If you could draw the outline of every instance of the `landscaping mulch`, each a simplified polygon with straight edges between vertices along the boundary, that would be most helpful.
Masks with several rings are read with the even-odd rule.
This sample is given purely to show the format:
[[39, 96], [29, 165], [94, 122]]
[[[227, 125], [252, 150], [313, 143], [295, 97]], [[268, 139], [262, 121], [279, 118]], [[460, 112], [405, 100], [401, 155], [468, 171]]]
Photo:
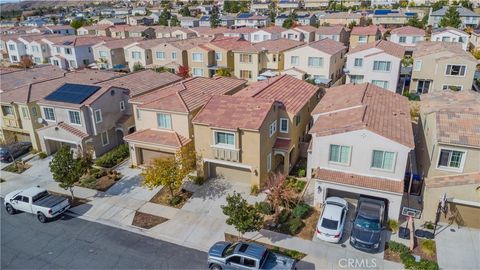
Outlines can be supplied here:
[[26, 163], [17, 163], [16, 165], [13, 163], [3, 168], [2, 170], [5, 171], [13, 173], [21, 174], [22, 173], [31, 167], [32, 166]]
[[175, 195], [180, 197], [180, 202], [175, 205], [170, 204], [172, 197], [168, 188], [169, 187], [163, 187], [160, 191], [151, 198], [150, 202], [158, 204], [160, 204], [181, 209], [183, 206], [193, 194], [194, 193], [182, 189], [173, 193], [177, 194]]
[[302, 221], [306, 224], [305, 225], [296, 236], [307, 240], [312, 240], [315, 234], [316, 228], [317, 223], [320, 216], [320, 212], [316, 209], [312, 209], [312, 210], [309, 216], [305, 219]]
[[415, 246], [415, 247], [412, 252], [415, 255], [417, 255], [424, 259], [426, 259], [432, 261], [437, 262], [437, 259], [436, 252], [432, 253], [434, 254], [428, 254], [424, 253], [421, 247], [423, 241], [427, 241], [426, 240], [417, 238], [417, 243]]
[[48, 191], [50, 194], [59, 196], [67, 198], [70, 204], [70, 208], [71, 208], [88, 203], [90, 200], [82, 198], [75, 197], [75, 199], [73, 202], [70, 195], [67, 195], [60, 193], [49, 191]]
[[304, 258], [307, 254], [294, 250], [282, 248], [275, 246], [262, 243], [254, 240], [248, 239], [241, 239], [239, 236], [230, 234], [228, 233], [224, 233], [225, 239], [225, 241], [233, 243], [236, 242], [241, 241], [254, 243], [259, 244], [265, 247], [271, 251], [275, 253], [281, 254], [292, 258], [296, 260], [300, 260]]
[[80, 181], [76, 183], [76, 185], [81, 187], [93, 189], [100, 191], [105, 192], [111, 187], [120, 179], [123, 178], [121, 174], [117, 172], [113, 173], [109, 173], [107, 169], [103, 174], [105, 175], [98, 177], [97, 179], [98, 176], [90, 175], [84, 176]]
[[161, 224], [169, 220], [169, 219], [162, 217], [149, 214], [137, 211], [136, 210], [134, 218], [132, 222], [132, 225], [146, 229], [148, 229], [152, 228], [157, 225]]
[[384, 259], [390, 261], [396, 262], [398, 263], [402, 263], [400, 257], [400, 253], [391, 251], [388, 247], [387, 247], [384, 252]]

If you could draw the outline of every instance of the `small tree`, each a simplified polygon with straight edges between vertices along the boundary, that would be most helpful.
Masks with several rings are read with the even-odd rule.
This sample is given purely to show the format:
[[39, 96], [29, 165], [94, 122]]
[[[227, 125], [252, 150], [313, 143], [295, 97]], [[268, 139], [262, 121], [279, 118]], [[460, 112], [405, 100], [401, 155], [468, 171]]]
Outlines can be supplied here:
[[214, 5], [212, 9], [212, 11], [210, 17], [210, 24], [211, 28], [215, 28], [219, 26], [220, 26], [221, 20], [220, 22], [219, 10], [217, 5]]
[[182, 184], [183, 178], [179, 167], [174, 157], [168, 158], [162, 158], [154, 159], [152, 163], [146, 167], [146, 169], [142, 173], [143, 178], [144, 176], [143, 185], [151, 189], [155, 188], [159, 186], [166, 186], [169, 190], [172, 198], [175, 196], [174, 191], [178, 190]]
[[436, 2], [431, 5], [432, 11], [436, 11], [441, 9], [443, 7], [448, 5], [448, 0], [441, 0]]
[[418, 19], [418, 15], [416, 13], [414, 16], [407, 21], [407, 25], [410, 26], [419, 28], [423, 28], [424, 26], [423, 22]]
[[450, 27], [459, 28], [462, 22], [461, 22], [459, 13], [457, 9], [458, 8], [454, 6], [450, 6], [447, 11], [440, 21], [439, 26], [442, 27]]
[[134, 73], [135, 72], [138, 71], [145, 69], [144, 68], [141, 63], [137, 62], [133, 65], [132, 69]]
[[188, 66], [186, 66], [180, 65], [177, 74], [178, 75], [184, 78], [188, 78], [189, 76], [189, 70]]
[[218, 76], [227, 77], [231, 77], [232, 75], [230, 69], [223, 67], [221, 68], [219, 68], [216, 72], [216, 73]]
[[357, 22], [355, 21], [353, 21], [349, 23], [348, 26], [349, 29], [353, 29], [356, 25], [357, 27]]
[[179, 10], [179, 14], [183, 16], [183, 17], [187, 17], [191, 16], [190, 11], [188, 7], [189, 6], [184, 5], [186, 6], [184, 6]]
[[172, 15], [170, 22], [170, 26], [172, 27], [181, 25], [180, 24], [180, 21], [179, 21], [177, 16], [176, 15]]
[[290, 18], [286, 18], [288, 19], [285, 19], [282, 25], [283, 28], [285, 28], [289, 29], [293, 27], [295, 22]]
[[85, 21], [81, 19], [75, 19], [71, 21], [70, 26], [76, 30], [81, 27], [85, 24]]
[[58, 182], [60, 187], [70, 191], [73, 202], [74, 198], [74, 194], [73, 189], [74, 185], [80, 178], [88, 169], [88, 167], [85, 167], [85, 163], [80, 159], [82, 158], [76, 159], [73, 157], [73, 153], [69, 146], [64, 145], [57, 151], [49, 165], [54, 181]]
[[297, 200], [297, 195], [292, 187], [288, 185], [286, 179], [285, 175], [278, 173], [279, 174], [274, 174], [269, 177], [267, 181], [267, 199], [272, 206], [274, 210], [274, 216], [276, 221], [280, 213], [280, 209], [283, 205], [288, 207], [292, 204]]
[[19, 64], [21, 64], [19, 65], [25, 69], [30, 68], [34, 65], [34, 63], [31, 58], [30, 56], [22, 56]]
[[171, 18], [171, 14], [168, 10], [167, 8], [164, 8], [160, 14], [158, 23], [159, 25], [168, 26], [168, 23]]
[[243, 235], [247, 232], [251, 232], [260, 230], [262, 228], [264, 219], [263, 220], [263, 215], [259, 212], [258, 208], [248, 204], [246, 200], [238, 193], [234, 192], [233, 195], [228, 194], [226, 200], [227, 204], [221, 206], [223, 212], [227, 217], [226, 223], [229, 225], [233, 225], [239, 233], [239, 237], [243, 239]]

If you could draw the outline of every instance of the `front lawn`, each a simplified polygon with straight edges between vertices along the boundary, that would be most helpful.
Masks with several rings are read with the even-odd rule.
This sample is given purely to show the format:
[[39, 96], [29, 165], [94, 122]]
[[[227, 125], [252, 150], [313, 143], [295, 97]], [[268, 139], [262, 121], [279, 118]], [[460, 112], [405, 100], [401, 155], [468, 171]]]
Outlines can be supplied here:
[[29, 164], [21, 162], [15, 162], [3, 168], [2, 170], [5, 171], [13, 173], [21, 174], [22, 173], [31, 167]]
[[110, 170], [102, 168], [91, 168], [89, 173], [85, 175], [78, 181], [76, 185], [87, 188], [93, 189], [104, 192], [106, 191], [119, 180], [123, 176], [115, 170]]
[[127, 144], [122, 144], [106, 153], [95, 161], [95, 165], [105, 168], [111, 168], [119, 164], [125, 160], [129, 157], [129, 149]]
[[167, 187], [163, 187], [160, 191], [151, 198], [150, 202], [164, 205], [174, 207], [179, 209], [183, 207], [183, 206], [193, 194], [192, 192], [182, 189], [180, 191], [176, 191], [175, 190], [173, 198], [172, 196], [169, 189]]
[[169, 220], [169, 219], [158, 216], [153, 215], [137, 211], [136, 210], [134, 218], [132, 222], [132, 225], [146, 229], [148, 229], [152, 228], [157, 225], [161, 224]]

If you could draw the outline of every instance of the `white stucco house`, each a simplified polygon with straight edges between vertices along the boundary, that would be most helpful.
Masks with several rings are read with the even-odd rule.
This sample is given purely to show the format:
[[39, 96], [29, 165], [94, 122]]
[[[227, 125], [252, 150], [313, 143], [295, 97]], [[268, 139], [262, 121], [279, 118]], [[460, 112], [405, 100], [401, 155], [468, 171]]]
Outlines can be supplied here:
[[462, 47], [466, 52], [468, 48], [469, 38], [469, 34], [463, 31], [450, 27], [445, 27], [447, 28], [442, 28], [436, 29], [432, 31], [431, 40], [431, 41], [444, 42], [451, 42], [455, 43], [456, 42], [462, 44]]
[[407, 50], [411, 50], [415, 47], [417, 43], [424, 41], [425, 37], [425, 30], [418, 28], [410, 26], [406, 26], [397, 28], [391, 30], [390, 41], [397, 44], [404, 46]]
[[405, 51], [404, 47], [389, 41], [384, 40], [380, 40], [373, 43], [363, 44], [351, 49], [347, 55], [346, 71], [347, 75], [346, 83], [361, 83], [368, 82], [389, 90], [396, 93], [399, 78], [402, 58], [404, 57]]
[[22, 56], [26, 55], [28, 53], [26, 52], [27, 48], [26, 45], [16, 37], [13, 37], [6, 42], [6, 46], [9, 57], [9, 61], [12, 63], [16, 63], [20, 62]]
[[314, 205], [322, 204], [330, 196], [338, 196], [357, 199], [363, 195], [377, 198], [385, 201], [387, 206], [388, 219], [398, 220], [401, 210], [404, 187], [404, 179], [410, 151], [414, 148], [414, 140], [409, 111], [409, 103], [407, 98], [384, 89], [370, 83], [348, 84], [327, 89], [324, 96], [312, 112], [314, 123], [310, 131], [312, 138], [308, 153], [307, 178], [315, 180]]

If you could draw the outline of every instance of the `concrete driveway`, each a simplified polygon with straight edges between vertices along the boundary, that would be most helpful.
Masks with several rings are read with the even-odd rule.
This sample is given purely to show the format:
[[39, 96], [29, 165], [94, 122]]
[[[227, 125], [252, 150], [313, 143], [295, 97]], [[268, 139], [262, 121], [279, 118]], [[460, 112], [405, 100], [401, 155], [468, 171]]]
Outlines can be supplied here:
[[445, 228], [436, 235], [437, 258], [440, 269], [480, 269], [480, 229], [473, 229], [465, 227], [458, 228], [457, 226], [449, 226], [445, 224]]

